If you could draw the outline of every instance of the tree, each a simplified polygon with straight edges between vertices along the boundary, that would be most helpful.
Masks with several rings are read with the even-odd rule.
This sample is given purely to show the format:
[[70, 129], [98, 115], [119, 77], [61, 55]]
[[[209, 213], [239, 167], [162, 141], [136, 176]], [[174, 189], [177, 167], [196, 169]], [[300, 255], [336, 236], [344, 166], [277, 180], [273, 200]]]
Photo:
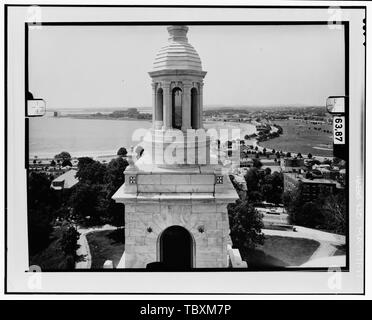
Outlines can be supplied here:
[[322, 213], [318, 203], [314, 202], [305, 202], [300, 208], [300, 209], [295, 215], [295, 220], [297, 224], [305, 226], [312, 228], [318, 227], [322, 225], [323, 219]]
[[122, 147], [117, 151], [117, 155], [123, 157], [125, 157], [127, 155], [127, 151], [126, 148]]
[[44, 248], [49, 244], [51, 235], [53, 230], [52, 223], [53, 223], [54, 213], [60, 205], [55, 193], [51, 190], [50, 186], [52, 179], [47, 174], [40, 172], [30, 172], [28, 180], [27, 192], [28, 210], [28, 227], [29, 249], [31, 256]]
[[258, 191], [259, 187], [259, 179], [257, 171], [257, 168], [251, 168], [246, 172], [245, 177], [247, 188], [248, 191]]
[[322, 207], [324, 218], [325, 227], [326, 229], [336, 233], [346, 235], [347, 218], [346, 205], [346, 201], [345, 192], [342, 192], [336, 195], [330, 195], [324, 199]]
[[124, 226], [124, 205], [117, 203], [111, 199], [113, 195], [119, 188], [124, 182], [124, 171], [128, 165], [128, 161], [120, 157], [119, 158], [111, 160], [107, 167], [104, 181], [105, 181], [107, 188], [107, 193], [106, 198], [109, 202], [107, 209], [107, 216], [111, 224], [118, 226]]
[[258, 154], [256, 154], [257, 158], [254, 158], [253, 161], [253, 167], [260, 169], [262, 167], [262, 163], [258, 158]]
[[291, 153], [289, 152], [287, 152], [286, 155], [286, 157], [290, 158], [291, 157]]
[[66, 256], [71, 256], [75, 258], [77, 257], [76, 252], [76, 251], [79, 247], [78, 243], [77, 242], [80, 236], [79, 232], [77, 231], [75, 227], [71, 226], [64, 230], [60, 243], [60, 245], [62, 249]]
[[78, 170], [82, 169], [81, 168], [86, 166], [94, 162], [94, 160], [92, 158], [88, 157], [82, 157], [78, 158]]
[[265, 199], [260, 191], [250, 191], [248, 192], [247, 193], [247, 199], [253, 206], [253, 204], [257, 204], [263, 201]]
[[56, 163], [55, 160], [51, 160], [50, 165], [54, 167], [55, 165], [56, 167]]
[[312, 154], [310, 152], [308, 155], [309, 160], [310, 159], [312, 159]]
[[302, 158], [302, 154], [300, 153], [298, 153], [297, 156], [298, 158]]
[[105, 214], [105, 207], [102, 202], [106, 199], [104, 190], [102, 185], [89, 183], [83, 183], [79, 182], [75, 188], [71, 196], [71, 206], [73, 209], [73, 213], [77, 218], [79, 222], [84, 225], [98, 225], [102, 223], [102, 218]]
[[290, 223], [299, 225], [311, 228], [321, 228], [324, 224], [324, 219], [321, 207], [322, 206], [320, 201], [305, 201], [303, 197], [302, 186], [300, 183], [300, 186], [296, 189], [291, 192], [288, 192], [283, 195], [283, 202], [288, 211]]
[[284, 188], [283, 183], [283, 176], [281, 173], [275, 172], [272, 174], [266, 174], [263, 178], [260, 184], [261, 186], [261, 192], [264, 198], [267, 202], [278, 204], [281, 203], [282, 199], [283, 191]]
[[116, 192], [119, 187], [124, 183], [124, 172], [128, 164], [127, 160], [123, 159], [124, 158], [118, 157], [120, 158], [112, 159], [107, 166], [104, 178], [104, 182], [109, 185], [108, 186], [108, 191], [110, 194], [111, 197], [115, 191]]
[[264, 236], [261, 230], [263, 228], [262, 215], [247, 201], [243, 201], [237, 200], [236, 204], [228, 204], [228, 212], [230, 228], [230, 234], [234, 249], [235, 248], [246, 248], [250, 249], [254, 248], [258, 244], [263, 244]]
[[104, 183], [104, 179], [106, 168], [104, 164], [102, 164], [98, 161], [93, 160], [92, 158], [84, 157], [83, 158], [79, 158], [78, 169], [76, 176], [79, 180], [79, 182], [83, 183], [92, 184], [102, 184]]
[[63, 160], [62, 164], [62, 168], [63, 167], [69, 166], [72, 167], [72, 164], [70, 160]]
[[79, 179], [79, 183], [73, 192], [71, 199], [71, 205], [74, 209], [74, 214], [79, 218], [80, 222], [89, 225], [96, 225], [106, 223], [110, 223], [119, 226], [124, 225], [124, 208], [122, 204], [117, 204], [112, 198], [113, 195], [124, 182], [124, 171], [128, 165], [128, 161], [121, 157], [111, 160], [107, 166], [90, 158], [79, 158], [78, 171], [76, 175]]
[[68, 152], [64, 151], [62, 151], [62, 152], [54, 156], [56, 157], [53, 157], [57, 160], [61, 160], [62, 161], [67, 160], [71, 160], [71, 156]]

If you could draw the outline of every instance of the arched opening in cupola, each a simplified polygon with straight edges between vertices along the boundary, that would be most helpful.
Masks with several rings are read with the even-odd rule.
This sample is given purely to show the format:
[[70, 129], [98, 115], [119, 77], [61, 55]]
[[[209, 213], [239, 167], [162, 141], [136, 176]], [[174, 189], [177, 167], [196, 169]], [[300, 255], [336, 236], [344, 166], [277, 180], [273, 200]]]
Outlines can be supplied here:
[[182, 91], [179, 87], [175, 87], [172, 91], [172, 127], [176, 129], [181, 129], [182, 125]]
[[196, 88], [192, 88], [191, 91], [191, 125], [192, 129], [198, 129], [199, 125], [198, 123], [199, 121], [199, 116], [198, 97], [197, 90]]

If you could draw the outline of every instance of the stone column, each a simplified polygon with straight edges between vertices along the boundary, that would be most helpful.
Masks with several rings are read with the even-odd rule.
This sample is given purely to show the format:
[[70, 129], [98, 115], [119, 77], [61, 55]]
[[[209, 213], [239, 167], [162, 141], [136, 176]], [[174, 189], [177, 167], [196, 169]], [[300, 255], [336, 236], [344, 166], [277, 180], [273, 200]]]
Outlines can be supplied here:
[[183, 84], [182, 101], [182, 131], [186, 131], [186, 130], [191, 128], [191, 93], [192, 83], [188, 82], [187, 82]]
[[170, 82], [162, 82], [163, 94], [163, 130], [167, 130], [172, 128], [172, 93], [171, 89]]
[[157, 86], [155, 82], [152, 82], [151, 87], [152, 85], [152, 100], [153, 98], [152, 107], [152, 128], [155, 129], [156, 129], [156, 120], [157, 120], [156, 116], [157, 110], [156, 106], [157, 102], [157, 93], [156, 95]]
[[198, 99], [198, 107], [197, 105], [198, 119], [197, 128], [203, 128], [203, 87], [204, 83], [202, 81], [199, 86]]

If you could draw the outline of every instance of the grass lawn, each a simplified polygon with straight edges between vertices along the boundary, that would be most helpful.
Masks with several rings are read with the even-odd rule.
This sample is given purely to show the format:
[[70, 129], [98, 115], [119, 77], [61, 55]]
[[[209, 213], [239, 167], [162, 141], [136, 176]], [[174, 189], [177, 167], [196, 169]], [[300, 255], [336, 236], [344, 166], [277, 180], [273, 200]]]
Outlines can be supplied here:
[[[316, 125], [304, 122], [286, 120], [274, 121], [274, 122], [283, 128], [283, 134], [276, 138], [260, 142], [260, 146], [285, 152], [300, 152], [304, 157], [309, 153], [320, 156], [333, 156], [332, 134], [322, 131], [325, 130], [332, 131], [332, 126], [328, 124]], [[314, 130], [314, 127], [322, 129], [320, 130]]]
[[55, 270], [62, 270], [69, 269], [67, 264], [66, 257], [60, 246], [60, 242], [62, 235], [62, 231], [60, 228], [56, 228], [53, 232], [51, 236], [49, 245], [44, 249], [34, 255], [30, 256], [29, 261], [30, 265], [36, 265], [40, 267], [42, 271]]
[[308, 239], [276, 236], [265, 236], [265, 240], [264, 245], [257, 246], [255, 249], [245, 249], [241, 250], [242, 258], [243, 260], [247, 261], [249, 268], [266, 268], [279, 267], [298, 266], [308, 261], [311, 256], [320, 245], [317, 241]]
[[106, 260], [112, 260], [115, 269], [123, 255], [124, 249], [124, 230], [122, 227], [121, 229], [113, 230], [100, 231], [89, 233], [86, 237], [89, 245], [90, 251], [92, 258], [92, 262], [91, 269], [102, 269], [103, 265]]

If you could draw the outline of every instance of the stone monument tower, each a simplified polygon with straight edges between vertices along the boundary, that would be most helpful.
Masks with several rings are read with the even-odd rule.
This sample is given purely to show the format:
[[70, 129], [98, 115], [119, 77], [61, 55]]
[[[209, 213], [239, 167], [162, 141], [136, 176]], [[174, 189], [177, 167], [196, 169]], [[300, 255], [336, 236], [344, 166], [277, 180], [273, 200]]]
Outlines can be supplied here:
[[125, 251], [122, 259], [125, 268], [147, 268], [155, 262], [166, 269], [183, 270], [194, 268], [219, 268], [228, 267], [227, 245], [230, 241], [230, 233], [227, 209], [227, 204], [235, 202], [238, 196], [229, 178], [210, 150], [210, 139], [203, 127], [202, 115], [203, 107], [203, 80], [206, 74], [202, 69], [200, 57], [187, 38], [188, 27], [181, 25], [167, 27], [169, 35], [168, 44], [161, 49], [156, 56], [153, 69], [149, 74], [152, 79], [153, 109], [153, 127], [143, 140], [144, 153], [139, 159], [129, 158], [130, 164], [124, 172], [125, 182], [113, 197], [114, 201], [125, 204]]

